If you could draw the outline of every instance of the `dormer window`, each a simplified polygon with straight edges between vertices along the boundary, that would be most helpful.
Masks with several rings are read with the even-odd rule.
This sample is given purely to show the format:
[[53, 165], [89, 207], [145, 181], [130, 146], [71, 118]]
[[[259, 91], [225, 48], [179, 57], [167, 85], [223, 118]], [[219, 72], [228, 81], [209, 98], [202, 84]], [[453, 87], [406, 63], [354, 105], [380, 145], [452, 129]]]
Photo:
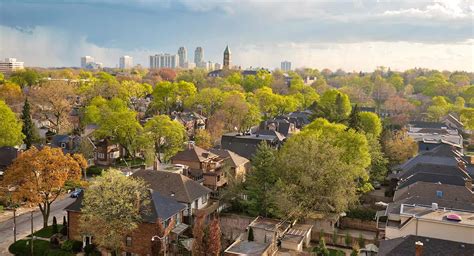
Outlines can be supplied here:
[[62, 147], [60, 148], [66, 148], [66, 143], [65, 142], [61, 142], [60, 146]]
[[443, 197], [443, 191], [438, 191], [440, 190], [436, 191], [436, 196], [439, 198]]

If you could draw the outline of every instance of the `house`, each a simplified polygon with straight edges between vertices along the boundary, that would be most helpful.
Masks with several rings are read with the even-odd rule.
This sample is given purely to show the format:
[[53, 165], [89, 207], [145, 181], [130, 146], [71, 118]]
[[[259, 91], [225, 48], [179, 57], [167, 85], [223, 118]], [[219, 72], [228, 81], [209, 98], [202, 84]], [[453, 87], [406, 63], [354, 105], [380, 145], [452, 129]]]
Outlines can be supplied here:
[[189, 166], [190, 169], [189, 174], [194, 177], [202, 176], [204, 179], [204, 185], [215, 191], [219, 190], [227, 184], [227, 179], [225, 171], [222, 168], [225, 160], [218, 155], [197, 146], [189, 145], [187, 149], [179, 152], [174, 156], [171, 159], [172, 164], [179, 164]]
[[428, 151], [442, 144], [448, 144], [456, 148], [462, 152], [463, 146], [463, 138], [459, 131], [455, 129], [452, 129], [441, 123], [419, 122], [411, 122], [408, 126], [408, 130], [407, 134], [414, 139], [418, 143], [419, 147], [419, 152]]
[[[181, 235], [189, 226], [183, 223], [186, 205], [150, 189], [149, 200], [149, 204], [146, 209], [142, 212], [142, 221], [138, 224], [138, 228], [128, 234], [124, 238], [124, 243], [121, 249], [124, 255], [151, 255], [151, 245], [152, 237], [156, 235], [157, 223], [160, 220], [165, 228], [171, 223], [175, 223], [169, 237], [169, 242], [177, 240], [179, 235]], [[81, 193], [75, 202], [66, 207], [68, 222], [68, 239], [73, 240], [82, 241], [84, 247], [94, 242], [94, 237], [85, 233], [82, 233], [80, 229], [80, 220], [83, 197], [83, 193]]]
[[435, 183], [423, 181], [417, 181], [411, 184], [400, 188], [396, 190], [392, 201], [398, 201], [402, 199], [408, 198], [414, 195], [421, 197], [428, 198], [434, 197], [446, 200], [458, 201], [463, 202], [469, 202], [474, 203], [474, 193], [472, 189], [472, 185], [468, 183], [464, 186], [445, 184], [438, 182]]
[[230, 174], [235, 178], [245, 180], [246, 175], [250, 169], [250, 160], [239, 155], [229, 150], [221, 149], [210, 149], [210, 152], [217, 155], [222, 159], [224, 160], [224, 166], [231, 168], [230, 169]]
[[292, 251], [296, 251], [301, 252], [305, 248], [309, 248], [311, 240], [311, 234], [313, 226], [305, 224], [295, 224], [285, 233], [281, 239], [281, 248]]
[[19, 156], [20, 152], [17, 148], [8, 146], [3, 146], [5, 147], [0, 147], [0, 180], [3, 176], [3, 172], [12, 164], [15, 159]]
[[117, 160], [125, 155], [125, 149], [123, 149], [120, 145], [116, 143], [112, 143], [109, 139], [104, 139], [97, 141], [95, 144], [94, 161], [96, 165], [109, 166], [114, 164]]
[[295, 124], [296, 129], [301, 129], [306, 125], [312, 122], [309, 120], [311, 120], [312, 113], [310, 110], [307, 110], [303, 111], [298, 111], [292, 112], [284, 116], [287, 117], [290, 122]]
[[180, 122], [185, 128], [187, 135], [190, 137], [194, 136], [196, 130], [205, 129], [207, 120], [207, 118], [195, 112], [173, 112], [171, 115], [171, 119]]
[[273, 249], [272, 244], [268, 243], [260, 243], [252, 241], [244, 240], [236, 240], [224, 251], [224, 255], [227, 256], [242, 256], [246, 255], [259, 256], [269, 256], [273, 255], [274, 251], [271, 249]]
[[77, 152], [79, 150], [81, 138], [79, 136], [65, 135], [53, 135], [50, 143], [52, 147], [57, 148], [61, 148], [64, 154], [68, 153], [73, 154]]
[[259, 144], [263, 142], [274, 148], [278, 148], [281, 147], [286, 137], [280, 133], [276, 131], [264, 130], [260, 130], [254, 133], [241, 133], [233, 132], [222, 135], [221, 140], [221, 145], [222, 149], [226, 149], [236, 153], [250, 160], [256, 152]]
[[434, 255], [445, 255], [468, 256], [474, 255], [474, 245], [472, 244], [452, 241], [422, 236], [408, 235], [408, 236], [387, 240], [381, 240], [377, 256], [411, 256]]
[[183, 214], [184, 218], [184, 222], [191, 225], [193, 222], [193, 216], [202, 214], [207, 216], [217, 210], [218, 204], [217, 202], [210, 199], [211, 190], [195, 181], [177, 172], [159, 171], [151, 169], [140, 169], [130, 176], [143, 179], [148, 185], [150, 189], [157, 192], [166, 197], [174, 200], [185, 205], [186, 207]]
[[409, 204], [401, 203], [399, 210], [396, 208], [389, 213], [385, 229], [385, 235], [387, 239], [391, 239], [413, 235], [422, 236], [464, 243], [474, 244], [474, 211], [465, 209], [441, 208], [437, 203], [433, 203], [429, 206], [418, 204]]
[[261, 122], [259, 126], [259, 130], [265, 130], [276, 131], [280, 133], [286, 137], [288, 137], [295, 133], [299, 132], [299, 129], [296, 128], [296, 124], [295, 123], [290, 121], [290, 118], [282, 116], [267, 120]]

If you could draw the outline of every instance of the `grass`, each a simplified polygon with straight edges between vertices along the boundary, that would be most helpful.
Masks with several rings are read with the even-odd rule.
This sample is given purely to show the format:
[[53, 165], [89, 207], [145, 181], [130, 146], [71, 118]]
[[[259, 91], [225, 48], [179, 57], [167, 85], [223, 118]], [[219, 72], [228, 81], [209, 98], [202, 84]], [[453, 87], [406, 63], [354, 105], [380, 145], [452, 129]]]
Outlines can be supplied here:
[[[31, 249], [30, 240], [18, 240], [18, 241], [10, 245], [9, 250], [9, 252], [15, 255], [23, 255], [21, 256], [31, 255]], [[46, 256], [50, 250], [50, 243], [47, 241], [40, 240], [36, 240], [33, 242], [34, 248], [34, 256]]]
[[[49, 227], [43, 228], [33, 233], [34, 236], [39, 237], [46, 238], [50, 238], [53, 234], [52, 230], [52, 226], [47, 226]], [[63, 225], [59, 224], [57, 225], [58, 229], [58, 233], [61, 230]], [[31, 235], [28, 235], [28, 237], [31, 237]]]
[[328, 251], [329, 249], [329, 255], [332, 256], [345, 256], [345, 252], [341, 250], [333, 249], [329, 248]]

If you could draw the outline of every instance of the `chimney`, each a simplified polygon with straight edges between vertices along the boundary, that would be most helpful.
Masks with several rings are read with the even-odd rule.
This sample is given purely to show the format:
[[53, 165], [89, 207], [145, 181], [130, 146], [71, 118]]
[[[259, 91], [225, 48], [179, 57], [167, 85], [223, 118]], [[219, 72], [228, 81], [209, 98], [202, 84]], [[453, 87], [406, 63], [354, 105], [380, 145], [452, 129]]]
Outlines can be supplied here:
[[421, 241], [417, 241], [416, 243], [415, 241], [415, 256], [422, 256], [423, 254], [423, 243]]
[[432, 203], [432, 208], [431, 206], [432, 210], [437, 210], [438, 208], [438, 204], [436, 203]]

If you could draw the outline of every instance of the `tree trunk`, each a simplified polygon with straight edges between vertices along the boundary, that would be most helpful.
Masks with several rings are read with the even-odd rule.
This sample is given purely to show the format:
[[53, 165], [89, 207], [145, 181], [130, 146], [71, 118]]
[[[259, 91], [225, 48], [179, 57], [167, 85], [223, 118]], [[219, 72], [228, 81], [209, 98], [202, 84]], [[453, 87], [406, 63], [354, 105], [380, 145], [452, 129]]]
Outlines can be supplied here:
[[39, 204], [39, 207], [43, 217], [43, 228], [46, 228], [48, 225], [48, 221], [50, 213], [50, 203], [43, 203], [43, 205], [41, 204]]

